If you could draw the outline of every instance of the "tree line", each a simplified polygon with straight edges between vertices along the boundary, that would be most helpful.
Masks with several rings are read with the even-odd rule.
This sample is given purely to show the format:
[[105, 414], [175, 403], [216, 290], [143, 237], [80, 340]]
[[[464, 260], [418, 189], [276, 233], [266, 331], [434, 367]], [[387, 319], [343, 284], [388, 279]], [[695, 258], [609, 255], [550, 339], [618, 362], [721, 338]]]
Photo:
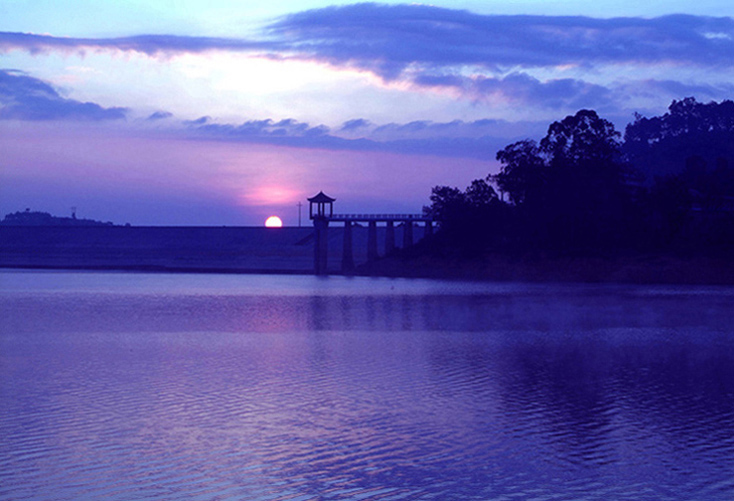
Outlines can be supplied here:
[[584, 253], [608, 252], [618, 250], [649, 251], [671, 250], [706, 251], [734, 246], [734, 101], [702, 103], [691, 97], [672, 103], [664, 115], [648, 118], [637, 114], [634, 121], [626, 126], [624, 137], [612, 124], [592, 110], [582, 110], [550, 125], [547, 134], [539, 142], [527, 139], [506, 146], [495, 155], [501, 166], [499, 173], [474, 181], [464, 190], [447, 186], [434, 186], [426, 213], [441, 221], [441, 230], [434, 241], [439, 247], [456, 249], [467, 252], [534, 250]]

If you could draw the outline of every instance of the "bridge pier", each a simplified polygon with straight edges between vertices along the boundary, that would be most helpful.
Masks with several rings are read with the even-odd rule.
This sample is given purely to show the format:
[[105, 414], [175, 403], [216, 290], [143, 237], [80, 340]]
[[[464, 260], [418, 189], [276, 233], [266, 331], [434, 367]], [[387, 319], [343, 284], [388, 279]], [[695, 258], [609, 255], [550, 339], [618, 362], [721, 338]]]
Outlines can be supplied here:
[[386, 222], [385, 252], [385, 256], [392, 254], [395, 249], [395, 233], [394, 222], [391, 220]]
[[413, 223], [409, 220], [404, 221], [403, 242], [403, 248], [406, 249], [411, 246], [412, 246], [413, 242]]
[[368, 221], [368, 232], [367, 253], [367, 257], [368, 261], [373, 261], [379, 258], [378, 252], [377, 239], [377, 228], [376, 221]]
[[345, 221], [344, 224], [343, 247], [342, 266], [342, 272], [346, 274], [353, 272], [355, 267], [353, 256], [352, 233], [352, 221]]
[[317, 217], [313, 218], [315, 231], [314, 252], [314, 270], [316, 275], [323, 275], [327, 274], [328, 239], [328, 230], [329, 220], [322, 217]]
[[333, 203], [335, 199], [319, 192], [316, 196], [309, 198], [309, 217], [313, 220], [314, 228], [314, 272], [318, 275], [328, 275], [328, 231], [329, 221], [344, 222], [343, 248], [341, 268], [343, 273], [348, 274], [355, 270], [353, 242], [353, 227], [356, 222], [367, 222], [367, 261], [373, 261], [379, 259], [377, 236], [377, 222], [386, 223], [385, 242], [385, 255], [390, 255], [396, 250], [395, 231], [395, 222], [404, 224], [403, 235], [403, 248], [410, 248], [413, 244], [413, 234], [415, 223], [425, 222], [424, 237], [433, 234], [432, 218], [424, 214], [333, 214]]

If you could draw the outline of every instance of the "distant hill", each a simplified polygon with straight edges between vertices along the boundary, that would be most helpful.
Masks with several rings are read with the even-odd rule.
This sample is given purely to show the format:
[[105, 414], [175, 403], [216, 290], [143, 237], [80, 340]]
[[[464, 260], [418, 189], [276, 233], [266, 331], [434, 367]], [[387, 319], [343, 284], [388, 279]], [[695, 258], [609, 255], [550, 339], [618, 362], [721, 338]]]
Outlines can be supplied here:
[[20, 211], [6, 215], [2, 221], [0, 221], [0, 225], [9, 226], [114, 226], [113, 222], [103, 222], [90, 219], [79, 219], [75, 217], [57, 217], [45, 212], [33, 211], [27, 209], [22, 212]]

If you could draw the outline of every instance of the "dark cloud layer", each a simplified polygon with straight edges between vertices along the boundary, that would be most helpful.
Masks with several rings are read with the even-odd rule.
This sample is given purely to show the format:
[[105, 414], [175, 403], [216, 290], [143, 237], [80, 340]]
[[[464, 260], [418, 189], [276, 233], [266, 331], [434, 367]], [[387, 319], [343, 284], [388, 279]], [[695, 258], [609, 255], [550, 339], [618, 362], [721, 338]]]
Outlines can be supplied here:
[[[323, 61], [333, 65], [355, 67], [373, 72], [386, 80], [401, 79], [419, 87], [448, 88], [477, 101], [496, 96], [512, 103], [558, 110], [568, 110], [590, 107], [603, 111], [612, 110], [637, 90], [611, 83], [608, 87], [575, 78], [552, 78], [543, 82], [528, 74], [534, 69], [578, 68], [583, 71], [610, 64], [648, 66], [654, 74], [657, 65], [689, 66], [704, 71], [734, 67], [734, 19], [683, 15], [665, 16], [651, 19], [635, 18], [599, 19], [584, 17], [481, 15], [465, 11], [419, 5], [381, 5], [372, 3], [312, 10], [286, 16], [271, 26], [271, 33], [298, 57]], [[659, 86], [665, 97], [680, 98], [673, 82]], [[722, 98], [721, 92], [708, 92], [711, 97]]]
[[518, 67], [544, 67], [564, 64], [623, 63], [658, 63], [666, 61], [699, 65], [720, 65], [730, 67], [734, 65], [734, 21], [730, 18], [716, 18], [686, 15], [665, 16], [651, 19], [633, 18], [598, 19], [585, 17], [482, 15], [459, 10], [417, 5], [397, 5], [360, 4], [312, 10], [286, 16], [271, 27], [272, 33], [305, 56], [326, 60], [336, 64], [349, 64], [373, 70], [388, 78], [397, 76], [410, 65], [437, 67], [460, 65], [476, 65], [492, 69]]
[[[102, 50], [133, 51], [150, 55], [220, 51], [242, 51], [277, 58], [307, 59], [374, 72], [387, 81], [398, 79], [416, 87], [448, 90], [478, 101], [499, 97], [501, 101], [517, 107], [544, 108], [561, 116], [581, 108], [594, 108], [604, 114], [623, 114], [624, 105], [636, 96], [650, 96], [667, 102], [690, 95], [718, 99], [734, 92], [734, 83], [701, 78], [696, 82], [656, 78], [656, 64], [694, 68], [702, 74], [734, 69], [734, 19], [679, 15], [648, 19], [636, 18], [597, 19], [585, 17], [480, 15], [465, 11], [419, 5], [384, 5], [368, 3], [311, 10], [282, 17], [270, 25], [257, 39], [146, 35], [117, 38], [67, 38], [33, 34], [0, 32], [0, 51], [18, 49], [32, 52]], [[333, 131], [322, 125], [314, 126], [291, 119], [247, 121], [238, 125], [220, 124], [208, 117], [181, 123], [196, 137], [308, 147], [417, 153], [491, 159], [512, 134], [497, 134], [497, 124], [489, 121], [436, 123], [424, 121], [376, 126], [362, 117], [349, 120]], [[55, 119], [85, 119], [96, 120], [124, 118], [126, 108], [108, 108], [64, 98], [49, 84], [22, 73], [0, 70], [0, 117], [32, 120]], [[597, 67], [608, 64], [638, 66], [639, 81], [625, 80], [601, 84], [586, 81], [579, 77], [538, 79], [537, 74], [553, 74], [558, 67], [576, 67], [593, 75]], [[172, 118], [168, 112], [155, 112], [146, 119], [150, 122]]]
[[[596, 67], [610, 64], [638, 66], [641, 70], [640, 80], [651, 78], [643, 72], [646, 65], [654, 75], [656, 65], [693, 67], [702, 73], [734, 68], [734, 19], [687, 15], [673, 15], [654, 18], [621, 18], [601, 19], [578, 16], [483, 15], [465, 11], [421, 5], [387, 5], [364, 3], [310, 10], [282, 17], [266, 28], [258, 39], [248, 39], [162, 35], [145, 35], [117, 38], [68, 38], [22, 33], [0, 32], [0, 50], [20, 49], [35, 52], [54, 50], [111, 50], [134, 51], [150, 55], [220, 51], [243, 51], [280, 59], [292, 58], [324, 62], [335, 66], [355, 68], [372, 72], [387, 81], [398, 79], [418, 87], [450, 89], [467, 98], [480, 101], [497, 95], [509, 103], [567, 111], [584, 107], [611, 111], [626, 99], [624, 92], [638, 92], [632, 87], [609, 83], [607, 87], [578, 78], [551, 78], [542, 82], [532, 75], [538, 69], [554, 71], [561, 67], [593, 72]], [[683, 97], [674, 81], [657, 84], [666, 99]], [[708, 86], [709, 97], [722, 99], [724, 90]], [[639, 87], [639, 92], [646, 92], [646, 84]], [[354, 129], [358, 123], [344, 125]], [[692, 86], [680, 83], [680, 89]]]
[[0, 31], [0, 49], [7, 50], [19, 48], [31, 51], [58, 49], [113, 49], [154, 54], [165, 52], [198, 52], [210, 50], [270, 52], [274, 56], [310, 58], [372, 70], [386, 78], [398, 77], [408, 66], [416, 65], [427, 69], [460, 65], [475, 65], [491, 69], [522, 67], [543, 67], [572, 64], [625, 63], [654, 64], [665, 62], [732, 67], [734, 63], [734, 19], [726, 17], [718, 18], [688, 15], [672, 15], [649, 19], [639, 18], [600, 19], [578, 16], [481, 15], [465, 11], [421, 5], [385, 5], [366, 3], [310, 10], [285, 16], [269, 26], [265, 38], [254, 40], [230, 38], [163, 35], [145, 35], [117, 38], [70, 38]]
[[0, 70], [0, 119], [39, 120], [107, 120], [124, 119], [128, 110], [120, 107], [106, 108], [94, 103], [85, 102], [64, 98], [48, 83], [18, 71], [8, 70]]

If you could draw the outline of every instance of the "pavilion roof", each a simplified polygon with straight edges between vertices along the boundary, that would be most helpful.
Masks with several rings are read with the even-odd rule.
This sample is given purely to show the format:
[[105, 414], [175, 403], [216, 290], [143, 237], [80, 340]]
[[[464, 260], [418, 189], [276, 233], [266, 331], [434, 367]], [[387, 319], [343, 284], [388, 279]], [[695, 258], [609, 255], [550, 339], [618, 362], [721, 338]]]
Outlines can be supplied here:
[[314, 203], [331, 203], [335, 201], [336, 199], [328, 196], [323, 193], [321, 190], [318, 194], [313, 197], [307, 199], [309, 202]]

